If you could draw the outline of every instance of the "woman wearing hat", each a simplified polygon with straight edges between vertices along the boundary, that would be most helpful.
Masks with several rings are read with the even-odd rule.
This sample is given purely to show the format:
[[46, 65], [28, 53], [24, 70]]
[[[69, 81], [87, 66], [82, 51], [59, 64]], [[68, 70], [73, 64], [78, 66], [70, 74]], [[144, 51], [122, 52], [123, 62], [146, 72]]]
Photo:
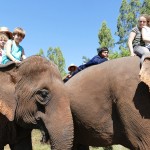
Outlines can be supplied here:
[[4, 48], [5, 50], [5, 45], [9, 38], [10, 40], [12, 38], [12, 34], [7, 27], [0, 27], [0, 65], [2, 61], [2, 57], [5, 53], [5, 51]]
[[64, 77], [63, 81], [66, 82], [72, 77], [73, 73], [77, 70], [77, 66], [73, 64], [71, 64], [68, 68], [69, 74], [68, 75]]
[[2, 33], [7, 35], [8, 39], [12, 39], [12, 34], [7, 27], [0, 27], [0, 35]]

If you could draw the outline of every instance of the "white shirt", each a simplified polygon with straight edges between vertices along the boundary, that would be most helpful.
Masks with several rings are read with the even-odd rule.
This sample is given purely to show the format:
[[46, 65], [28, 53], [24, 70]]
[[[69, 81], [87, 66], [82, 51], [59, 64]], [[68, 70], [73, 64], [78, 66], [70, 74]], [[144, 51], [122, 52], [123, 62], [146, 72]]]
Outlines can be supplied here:
[[150, 43], [150, 27], [146, 26], [143, 26], [142, 31], [142, 36], [144, 40], [145, 38], [149, 40], [147, 41], [145, 41], [145, 46], [148, 46]]

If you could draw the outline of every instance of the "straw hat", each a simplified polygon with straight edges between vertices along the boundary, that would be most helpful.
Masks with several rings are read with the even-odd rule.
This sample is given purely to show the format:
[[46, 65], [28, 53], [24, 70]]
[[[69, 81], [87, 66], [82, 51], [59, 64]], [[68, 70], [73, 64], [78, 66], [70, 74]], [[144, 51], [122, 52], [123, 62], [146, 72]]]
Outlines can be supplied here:
[[68, 67], [68, 71], [71, 71], [71, 67], [74, 67], [74, 72], [77, 68], [78, 67], [74, 64], [72, 64]]
[[4, 33], [8, 35], [9, 39], [12, 39], [12, 34], [7, 27], [0, 27], [0, 33]]

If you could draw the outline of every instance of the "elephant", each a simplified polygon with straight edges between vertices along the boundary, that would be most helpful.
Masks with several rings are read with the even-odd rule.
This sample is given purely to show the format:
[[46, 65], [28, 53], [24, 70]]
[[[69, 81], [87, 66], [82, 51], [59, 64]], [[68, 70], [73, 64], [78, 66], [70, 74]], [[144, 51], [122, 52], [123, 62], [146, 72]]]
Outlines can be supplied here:
[[88, 146], [101, 147], [105, 147], [116, 144], [120, 144], [132, 150], [149, 150], [150, 146], [150, 91], [149, 93], [150, 81], [149, 79], [150, 75], [150, 60], [146, 59], [143, 63], [141, 69], [140, 60], [138, 56], [131, 57], [131, 56], [126, 57], [110, 60], [102, 64], [92, 66], [82, 71], [73, 77], [65, 83], [65, 87], [69, 93], [70, 105], [71, 110], [73, 118], [74, 126], [74, 133], [73, 150], [76, 150], [78, 145], [85, 145], [85, 149], [89, 149]]
[[[49, 139], [52, 150], [69, 150], [72, 146], [74, 130], [73, 129], [73, 123], [72, 114], [70, 108], [70, 102], [68, 93], [62, 80], [57, 66], [52, 62], [40, 56], [30, 56], [19, 64], [11, 63], [5, 66], [0, 66], [0, 80], [1, 84], [0, 89], [0, 150], [2, 150], [6, 144], [10, 145], [11, 150], [32, 150], [31, 133], [32, 129], [38, 129], [42, 130], [42, 133], [46, 133], [46, 141], [48, 137]], [[38, 116], [39, 112], [43, 113], [45, 118], [49, 118], [46, 120], [41, 120]]]

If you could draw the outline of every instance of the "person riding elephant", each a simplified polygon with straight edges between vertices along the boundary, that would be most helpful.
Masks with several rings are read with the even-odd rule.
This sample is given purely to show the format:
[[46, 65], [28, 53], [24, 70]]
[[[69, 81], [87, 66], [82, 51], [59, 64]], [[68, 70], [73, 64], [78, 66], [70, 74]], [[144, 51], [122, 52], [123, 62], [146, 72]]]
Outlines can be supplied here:
[[101, 48], [97, 48], [97, 53], [99, 54], [95, 56], [86, 63], [82, 65], [81, 65], [76, 69], [77, 70], [73, 72], [72, 76], [73, 76], [79, 72], [85, 69], [86, 68], [87, 68], [94, 65], [100, 64], [108, 60], [109, 60], [108, 57], [109, 51], [107, 47], [103, 47]]
[[77, 66], [74, 64], [70, 64], [70, 66], [68, 68], [69, 73], [63, 78], [63, 81], [66, 82], [72, 77], [73, 73], [77, 70]]
[[142, 14], [141, 16], [140, 14], [138, 21], [138, 25], [132, 29], [129, 35], [128, 41], [128, 45], [131, 55], [131, 56], [135, 56], [136, 55], [140, 57], [141, 59], [141, 67], [142, 65], [142, 64], [146, 56], [149, 55], [150, 57], [150, 53], [148, 48], [146, 47], [145, 46], [145, 42], [142, 36], [143, 36], [142, 33], [142, 28], [143, 30], [144, 26], [147, 26], [148, 16], [147, 14]]
[[[5, 145], [9, 143], [11, 150], [32, 150], [31, 133], [32, 129], [39, 129], [43, 132], [47, 134], [45, 138], [49, 138], [51, 147], [52, 150], [70, 150], [72, 146], [73, 136], [73, 122], [70, 107], [70, 102], [68, 97], [68, 93], [66, 90], [59, 71], [57, 66], [55, 64], [40, 56], [32, 56], [22, 61], [20, 64], [15, 64], [14, 62], [10, 62], [7, 64], [0, 66], [0, 80], [1, 78], [0, 94], [0, 150], [3, 150]], [[39, 112], [42, 112], [44, 117], [48, 118], [46, 121], [39, 118], [37, 116]]]

